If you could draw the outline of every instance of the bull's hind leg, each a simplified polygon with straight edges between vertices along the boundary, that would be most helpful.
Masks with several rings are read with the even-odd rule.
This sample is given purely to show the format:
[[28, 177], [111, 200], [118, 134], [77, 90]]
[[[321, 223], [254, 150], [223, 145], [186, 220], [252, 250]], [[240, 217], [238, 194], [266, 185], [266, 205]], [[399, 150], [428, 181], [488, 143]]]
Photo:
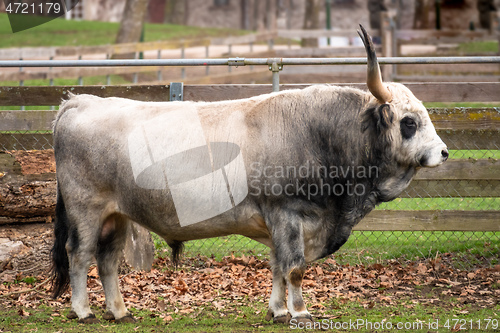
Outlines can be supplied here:
[[[285, 210], [274, 214], [273, 224], [272, 236], [275, 256], [275, 260], [273, 272], [273, 294], [275, 290], [274, 272], [279, 269], [288, 289], [288, 298], [287, 307], [291, 317], [291, 321], [300, 322], [307, 322], [312, 320], [311, 316], [307, 310], [302, 297], [302, 291], [301, 287], [302, 281], [306, 268], [306, 264], [304, 252], [304, 240], [301, 220], [294, 212]], [[276, 294], [284, 294], [284, 291], [280, 291], [276, 290]], [[278, 289], [284, 289], [284, 286], [277, 284]], [[270, 309], [272, 310], [273, 303], [270, 303]]]
[[286, 281], [282, 273], [281, 268], [276, 262], [274, 251], [272, 251], [271, 256], [271, 262], [273, 275], [272, 280], [272, 290], [269, 303], [269, 309], [265, 320], [269, 320], [273, 319], [274, 322], [287, 323], [290, 319], [288, 311], [286, 304]]
[[122, 254], [126, 239], [128, 223], [130, 223], [126, 218], [118, 214], [113, 214], [105, 219], [100, 231], [97, 252], [97, 260], [99, 273], [105, 293], [107, 311], [102, 318], [109, 320], [115, 320], [118, 322], [135, 322], [135, 320], [126, 308], [121, 294], [119, 288], [118, 271], [118, 267]]
[[95, 249], [96, 238], [95, 231], [88, 229], [71, 227], [69, 230], [69, 237], [66, 248], [68, 254], [69, 266], [70, 283], [72, 291], [71, 302], [71, 311], [67, 318], [74, 319], [78, 318], [81, 323], [96, 323], [97, 319], [90, 309], [87, 291], [87, 275]]

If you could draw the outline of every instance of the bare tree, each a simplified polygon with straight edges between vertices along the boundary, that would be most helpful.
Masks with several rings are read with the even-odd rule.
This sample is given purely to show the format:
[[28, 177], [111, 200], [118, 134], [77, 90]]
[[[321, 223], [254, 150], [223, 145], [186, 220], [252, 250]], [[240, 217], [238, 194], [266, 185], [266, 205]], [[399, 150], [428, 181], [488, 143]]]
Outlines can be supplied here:
[[116, 39], [116, 43], [129, 43], [138, 42], [140, 39], [145, 19], [146, 12], [147, 10], [148, 0], [126, 0], [124, 11], [121, 21], [120, 28]]
[[[305, 13], [304, 20], [303, 29], [320, 29], [319, 15], [321, 6], [325, 2], [321, 0], [307, 0], [306, 3]], [[318, 47], [318, 38], [304, 38], [301, 43], [303, 47]]]
[[429, 17], [429, 13], [431, 9], [431, 1], [427, 0], [416, 0], [415, 3], [415, 12], [413, 28], [416, 29], [429, 29], [430, 27]]
[[186, 10], [187, 4], [186, 0], [166, 0], [166, 4], [165, 21], [167, 23], [178, 24], [182, 24], [180, 25], [186, 24]]
[[368, 0], [368, 9], [370, 14], [369, 19], [370, 17], [370, 28], [373, 29], [381, 29], [381, 12], [386, 11], [387, 11], [387, 9], [384, 3], [384, 0]]

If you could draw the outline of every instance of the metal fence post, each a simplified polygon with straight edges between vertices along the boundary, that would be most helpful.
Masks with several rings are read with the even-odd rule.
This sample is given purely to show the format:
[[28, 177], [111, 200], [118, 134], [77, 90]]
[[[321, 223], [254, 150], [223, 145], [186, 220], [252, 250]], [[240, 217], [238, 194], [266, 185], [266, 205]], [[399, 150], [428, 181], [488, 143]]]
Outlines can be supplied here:
[[[107, 74], [106, 77], [106, 85], [111, 85], [111, 81], [110, 74]], [[110, 54], [106, 54], [106, 59], [110, 59]]]
[[[136, 84], [138, 83], [138, 74], [136, 71], [133, 75], [133, 83]], [[138, 59], [139, 53], [137, 52], [135, 52], [135, 59]]]
[[[205, 47], [205, 54], [206, 58], [209, 58], [209, 47], [208, 43]], [[205, 74], [206, 75], [208, 76], [210, 71], [210, 68], [207, 64]]]
[[283, 69], [283, 65], [282, 65], [280, 60], [278, 59], [273, 59], [272, 63], [270, 64], [269, 68], [272, 72], [272, 84], [273, 92], [279, 92], [279, 72]]
[[171, 82], [169, 88], [169, 101], [183, 101], [183, 82]]
[[[50, 77], [49, 82], [49, 86], [53, 86], [54, 84], [54, 80], [52, 75], [53, 73], [52, 74], [53, 67], [51, 67], [53, 66], [49, 67], [49, 71]], [[50, 108], [50, 110], [55, 110], [55, 106], [53, 104]], [[50, 56], [49, 59], [50, 60], [52, 61], [53, 60], [53, 56]]]
[[[22, 78], [19, 82], [19, 86], [24, 86], [24, 81]], [[19, 71], [20, 73], [23, 72], [23, 67], [19, 67]], [[25, 110], [25, 106], [22, 106], [21, 105], [20, 110], [24, 111]], [[24, 60], [23, 59], [21, 56], [20, 61]]]
[[[184, 59], [185, 57], [185, 45], [184, 41], [182, 41], [181, 54], [181, 59]], [[181, 78], [184, 79], [185, 79], [186, 75], [185, 71], [186, 71], [185, 67], [182, 67], [181, 70]]]
[[[162, 81], [162, 73], [161, 68], [160, 68], [157, 73], [157, 79], [158, 81]], [[157, 59], [161, 59], [162, 57], [161, 53], [161, 49], [159, 49], [157, 55]]]

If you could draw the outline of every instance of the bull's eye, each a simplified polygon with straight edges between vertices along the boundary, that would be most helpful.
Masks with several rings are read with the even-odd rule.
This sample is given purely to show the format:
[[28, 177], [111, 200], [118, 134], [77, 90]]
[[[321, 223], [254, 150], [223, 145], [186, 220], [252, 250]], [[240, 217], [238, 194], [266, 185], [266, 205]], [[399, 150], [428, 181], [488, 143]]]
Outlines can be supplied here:
[[415, 134], [417, 129], [417, 125], [415, 121], [411, 118], [410, 117], [406, 117], [401, 120], [400, 125], [401, 134], [403, 138], [408, 139], [412, 138]]

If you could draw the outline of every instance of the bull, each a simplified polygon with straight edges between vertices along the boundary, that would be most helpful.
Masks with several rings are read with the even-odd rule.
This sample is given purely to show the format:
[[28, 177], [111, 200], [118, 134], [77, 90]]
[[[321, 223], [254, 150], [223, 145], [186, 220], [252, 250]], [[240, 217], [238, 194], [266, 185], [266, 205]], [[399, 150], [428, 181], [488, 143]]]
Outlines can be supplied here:
[[396, 83], [383, 83], [373, 44], [362, 26], [359, 34], [364, 43], [368, 59], [367, 80], [368, 92], [350, 87], [315, 85], [302, 90], [291, 90], [238, 100], [215, 102], [142, 102], [119, 98], [104, 98], [88, 95], [74, 95], [62, 103], [54, 124], [54, 142], [57, 170], [57, 198], [54, 246], [52, 250], [54, 298], [71, 285], [72, 290], [70, 318], [77, 318], [84, 323], [98, 320], [90, 310], [86, 287], [88, 269], [94, 256], [105, 293], [107, 311], [103, 319], [121, 321], [135, 321], [126, 308], [119, 290], [117, 268], [130, 224], [134, 222], [162, 236], [172, 249], [173, 258], [178, 259], [184, 241], [234, 234], [243, 235], [270, 247], [273, 278], [268, 315], [276, 322], [310, 322], [312, 318], [303, 301], [301, 286], [307, 263], [334, 253], [347, 241], [353, 227], [379, 203], [393, 200], [406, 188], [420, 167], [437, 167], [448, 158], [447, 147], [437, 134], [425, 107], [404, 85]]

